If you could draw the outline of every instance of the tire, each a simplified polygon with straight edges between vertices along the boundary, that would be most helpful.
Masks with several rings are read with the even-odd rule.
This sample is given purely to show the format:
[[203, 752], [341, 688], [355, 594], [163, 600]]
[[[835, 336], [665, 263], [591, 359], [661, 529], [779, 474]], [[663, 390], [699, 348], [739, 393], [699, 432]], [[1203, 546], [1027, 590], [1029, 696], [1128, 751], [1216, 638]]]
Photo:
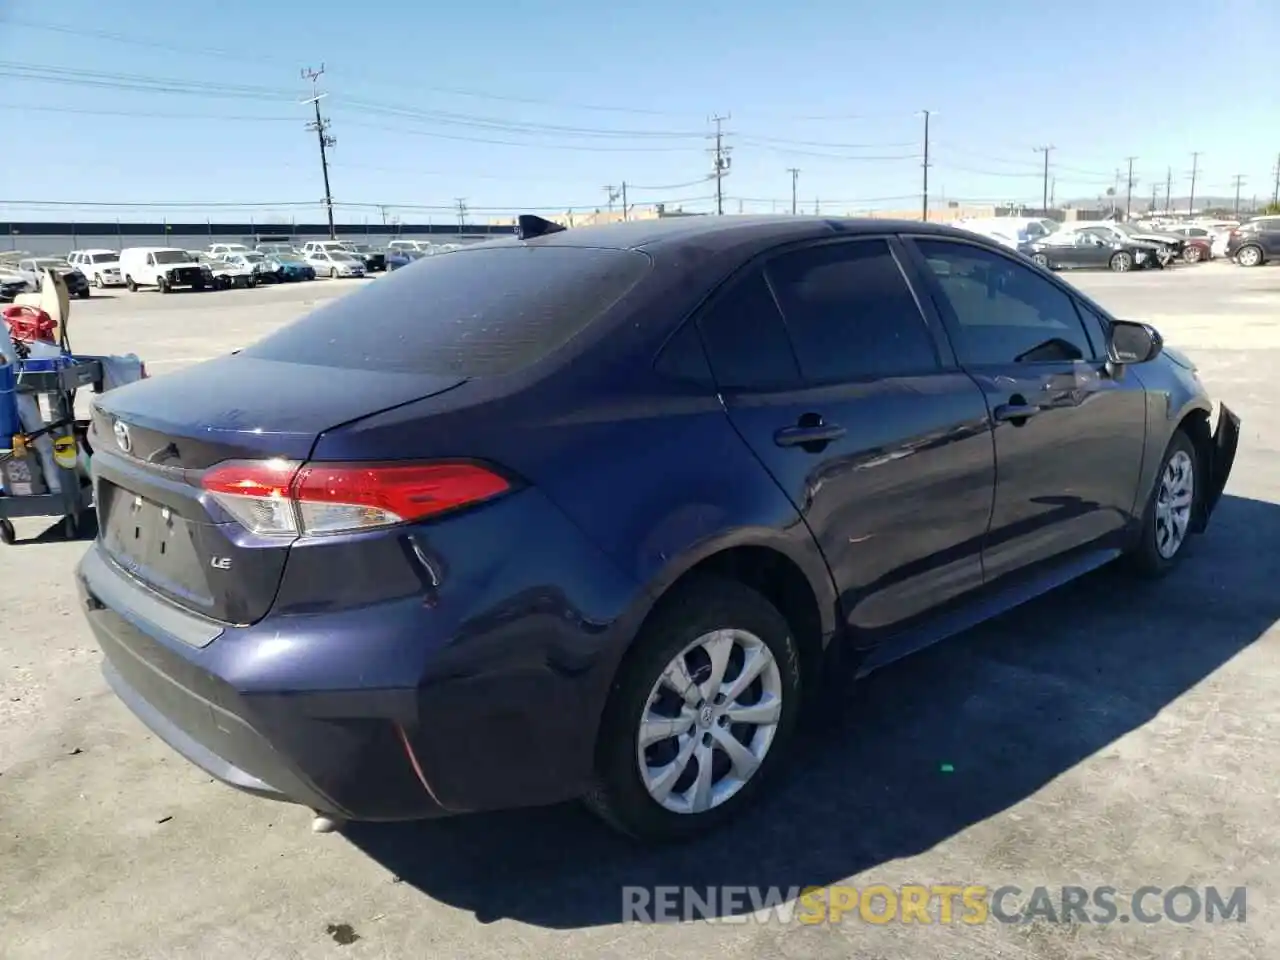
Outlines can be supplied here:
[[330, 279], [334, 280], [338, 279], [339, 275], [337, 268], [335, 267], [330, 269]]
[[1262, 265], [1264, 261], [1263, 252], [1259, 246], [1250, 243], [1249, 245], [1243, 246], [1237, 251], [1235, 259], [1239, 265], [1247, 267], [1253, 267]]
[[1114, 272], [1126, 272], [1132, 269], [1133, 265], [1133, 259], [1131, 255], [1124, 251], [1119, 251], [1112, 256], [1109, 261], [1109, 267]]
[[131, 276], [126, 276], [125, 281], [126, 289], [132, 293], [137, 291], [138, 287], [136, 283]]
[[16, 543], [16, 531], [11, 521], [7, 519], [0, 519], [0, 542], [8, 545], [12, 545]]
[[[801, 706], [801, 676], [798, 649], [787, 621], [763, 596], [737, 581], [702, 576], [676, 588], [650, 616], [619, 669], [605, 709], [597, 741], [594, 783], [583, 799], [587, 806], [613, 828], [640, 841], [668, 842], [704, 834], [736, 815], [771, 781], [788, 754]], [[662, 681], [678, 661], [694, 681], [707, 682], [712, 665], [703, 642], [729, 650], [721, 689], [731, 688], [748, 657], [762, 666], [747, 687], [726, 704], [702, 698], [697, 690], [684, 700]], [[669, 715], [685, 733], [658, 737], [640, 752], [639, 737], [645, 715], [661, 720]], [[652, 770], [666, 759], [675, 779], [669, 778], [667, 806], [654, 797], [641, 771], [642, 761]], [[763, 721], [735, 724], [720, 712], [735, 704], [739, 711], [767, 703], [776, 704]], [[751, 770], [737, 778], [723, 745], [727, 741]], [[716, 781], [704, 786], [699, 773], [705, 768]]]
[[76, 296], [80, 299], [89, 299], [91, 296], [91, 290], [87, 287], [78, 292]]
[[256, 278], [252, 277], [249, 277], [246, 282], [247, 287], [251, 289], [256, 288], [257, 284]]
[[1042, 253], [1035, 253], [1032, 258], [1037, 265], [1046, 270], [1050, 269], [1050, 264], [1046, 255]]
[[103, 285], [102, 279], [100, 274], [95, 274], [92, 282], [94, 287], [101, 289]]
[[1191, 264], [1200, 262], [1203, 257], [1203, 252], [1199, 246], [1188, 246], [1183, 252], [1183, 258], [1184, 262]]
[[[1179, 428], [1174, 434], [1163, 458], [1145, 509], [1139, 540], [1129, 553], [1130, 564], [1141, 574], [1150, 577], [1161, 577], [1172, 569], [1184, 553], [1201, 501], [1203, 486], [1202, 468], [1195, 446], [1187, 433]], [[1172, 499], [1181, 504], [1182, 497], [1176, 494], [1189, 488], [1185, 503], [1180, 507], [1185, 513], [1174, 513], [1161, 508]], [[1170, 540], [1168, 534], [1178, 529], [1182, 532]], [[1181, 525], [1175, 521], [1181, 516]]]
[[171, 292], [171, 288], [166, 279], [162, 276], [157, 277], [157, 287], [160, 294], [167, 294]]

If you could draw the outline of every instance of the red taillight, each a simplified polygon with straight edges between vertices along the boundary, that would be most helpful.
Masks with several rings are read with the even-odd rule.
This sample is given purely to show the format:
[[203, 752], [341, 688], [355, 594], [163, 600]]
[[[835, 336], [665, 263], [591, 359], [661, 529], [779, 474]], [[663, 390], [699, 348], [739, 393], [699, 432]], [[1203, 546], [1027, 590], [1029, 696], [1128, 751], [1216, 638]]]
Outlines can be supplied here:
[[484, 501], [509, 491], [509, 481], [482, 465], [460, 462], [412, 464], [398, 463], [299, 463], [292, 461], [272, 460], [268, 461], [232, 461], [215, 466], [205, 473], [201, 483], [225, 510], [249, 530], [262, 535], [291, 536], [350, 532], [422, 520], [438, 514]]

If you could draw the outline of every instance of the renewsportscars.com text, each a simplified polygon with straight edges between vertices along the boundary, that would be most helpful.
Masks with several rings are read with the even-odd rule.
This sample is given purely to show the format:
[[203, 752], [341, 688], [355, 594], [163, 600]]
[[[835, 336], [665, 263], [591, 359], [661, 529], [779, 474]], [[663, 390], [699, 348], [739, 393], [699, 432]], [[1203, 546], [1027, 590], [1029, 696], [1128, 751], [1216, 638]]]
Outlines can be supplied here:
[[1156, 923], [1167, 922], [1176, 924], [1246, 922], [1246, 888], [1140, 886], [1129, 894], [1111, 886], [1017, 887], [1019, 886], [941, 885], [790, 887], [725, 886], [702, 888], [671, 886], [622, 888], [623, 922], [664, 923], [701, 920], [729, 923], [833, 924], [842, 922], [977, 925], [994, 922], [1008, 924], [1040, 922], [1069, 924]]

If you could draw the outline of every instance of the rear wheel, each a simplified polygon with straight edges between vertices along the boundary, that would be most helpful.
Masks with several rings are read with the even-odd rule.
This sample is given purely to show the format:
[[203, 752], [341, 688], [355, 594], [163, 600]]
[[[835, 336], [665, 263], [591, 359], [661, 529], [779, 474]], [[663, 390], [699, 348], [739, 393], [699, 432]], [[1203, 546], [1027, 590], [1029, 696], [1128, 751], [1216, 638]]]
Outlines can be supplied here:
[[1127, 272], [1133, 267], [1133, 259], [1131, 255], [1124, 251], [1116, 252], [1110, 259], [1109, 264], [1111, 270], [1115, 272]]
[[1174, 433], [1164, 457], [1144, 514], [1140, 539], [1129, 555], [1138, 572], [1150, 576], [1160, 576], [1169, 571], [1181, 556], [1200, 502], [1202, 485], [1195, 446], [1187, 433], [1180, 429]]
[[136, 292], [138, 288], [136, 283], [131, 276], [126, 276], [125, 281], [126, 288], [130, 292]]
[[335, 280], [339, 278], [339, 273], [336, 267], [330, 269], [330, 278]]
[[7, 519], [0, 519], [0, 542], [10, 546], [16, 543], [16, 531], [11, 521]]
[[1049, 260], [1045, 254], [1041, 253], [1035, 253], [1033, 257], [1034, 262], [1042, 268], [1048, 270], [1050, 265]]
[[1260, 265], [1263, 261], [1263, 255], [1260, 247], [1253, 245], [1248, 245], [1240, 248], [1236, 255], [1236, 260], [1241, 266], [1252, 267]]
[[157, 285], [158, 289], [161, 294], [168, 294], [171, 289], [167, 280], [163, 277], [157, 277]]
[[1203, 255], [1200, 246], [1188, 246], [1183, 253], [1183, 258], [1186, 263], [1196, 263], [1200, 261]]
[[81, 299], [87, 299], [91, 297], [91, 293], [90, 288], [86, 287], [77, 292], [77, 297]]
[[651, 615], [619, 671], [602, 722], [597, 744], [595, 785], [585, 798], [587, 805], [616, 829], [640, 840], [669, 841], [706, 833], [747, 806], [784, 760], [794, 733], [802, 693], [798, 649], [786, 620], [764, 597], [737, 581], [706, 577], [681, 586]]

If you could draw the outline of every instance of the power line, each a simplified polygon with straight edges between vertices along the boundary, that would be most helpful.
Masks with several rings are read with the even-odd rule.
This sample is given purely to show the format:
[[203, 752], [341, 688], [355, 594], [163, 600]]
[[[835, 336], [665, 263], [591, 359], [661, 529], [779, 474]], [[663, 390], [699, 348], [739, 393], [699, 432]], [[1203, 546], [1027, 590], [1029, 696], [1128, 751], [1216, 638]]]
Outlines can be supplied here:
[[[34, 21], [6, 16], [0, 18], [0, 23], [15, 27], [59, 33], [176, 52], [258, 65], [266, 63], [286, 67], [288, 63], [276, 58], [246, 55], [232, 51], [191, 46], [151, 40], [130, 35]], [[549, 106], [581, 110], [655, 116], [688, 116], [684, 114], [634, 107], [578, 103], [500, 94], [461, 88], [431, 86], [422, 89], [435, 93], [502, 102]], [[370, 85], [391, 85], [370, 83]]]
[[333, 210], [333, 200], [330, 184], [327, 149], [335, 145], [337, 140], [328, 134], [329, 120], [321, 116], [320, 101], [325, 95], [318, 92], [318, 81], [325, 71], [323, 62], [318, 71], [306, 68], [301, 71], [302, 78], [310, 81], [312, 86], [312, 96], [308, 102], [314, 104], [315, 114], [315, 121], [307, 124], [306, 129], [317, 134], [325, 194], [325, 204], [327, 213], [330, 239], [336, 238], [336, 233]]

